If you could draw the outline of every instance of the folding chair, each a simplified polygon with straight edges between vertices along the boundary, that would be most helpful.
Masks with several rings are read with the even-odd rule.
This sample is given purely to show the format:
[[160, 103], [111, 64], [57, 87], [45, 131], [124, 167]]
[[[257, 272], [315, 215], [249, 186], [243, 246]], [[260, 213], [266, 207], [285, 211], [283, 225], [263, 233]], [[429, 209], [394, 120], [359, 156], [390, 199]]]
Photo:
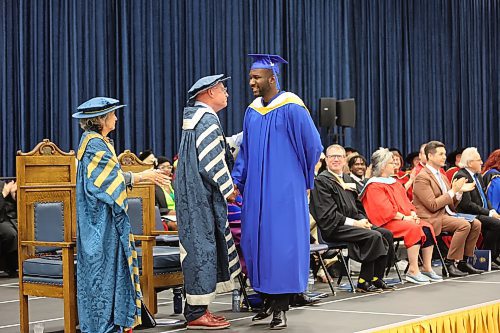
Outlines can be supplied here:
[[[327, 242], [322, 238], [320, 229], [318, 227], [317, 230], [318, 240], [319, 244], [327, 245], [328, 249], [335, 251], [335, 255], [342, 264], [348, 278], [352, 293], [355, 293], [355, 286], [351, 277], [350, 271], [346, 260], [342, 253], [344, 249], [348, 249], [348, 244], [343, 242]], [[337, 282], [338, 286], [342, 279], [342, 272]]]
[[320, 263], [321, 266], [326, 275], [329, 286], [332, 292], [332, 295], [335, 297], [336, 293], [332, 284], [331, 277], [327, 269], [323, 258], [321, 254], [321, 252], [326, 252], [329, 248], [330, 247], [326, 244], [310, 244], [310, 253], [316, 253], [318, 256]]
[[441, 262], [442, 266], [442, 273], [444, 277], [448, 277], [449, 273], [444, 260], [442, 253], [440, 249], [440, 242], [443, 246], [447, 247], [442, 238], [444, 236], [451, 236], [454, 234], [452, 233], [442, 231], [440, 235], [436, 235], [436, 241], [434, 245], [434, 249], [437, 253]]

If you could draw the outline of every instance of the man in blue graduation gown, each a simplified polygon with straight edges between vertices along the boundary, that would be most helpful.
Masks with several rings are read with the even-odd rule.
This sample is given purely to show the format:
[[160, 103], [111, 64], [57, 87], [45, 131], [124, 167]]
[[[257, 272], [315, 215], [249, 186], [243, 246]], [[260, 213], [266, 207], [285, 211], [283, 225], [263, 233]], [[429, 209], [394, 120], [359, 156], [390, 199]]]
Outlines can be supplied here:
[[188, 92], [188, 106], [184, 109], [182, 133], [175, 183], [175, 201], [180, 244], [182, 268], [184, 275], [184, 285], [186, 293], [186, 305], [184, 314], [188, 323], [188, 329], [219, 329], [231, 326], [224, 318], [213, 314], [207, 309], [217, 293], [234, 290], [233, 280], [240, 272], [239, 260], [231, 234], [227, 218], [227, 198], [235, 191], [228, 165], [229, 149], [226, 145], [224, 134], [216, 112], [226, 108], [228, 95], [223, 83], [228, 78], [221, 74], [202, 78], [195, 83]]
[[314, 186], [314, 166], [318, 162], [322, 148], [319, 134], [303, 101], [293, 93], [281, 91], [278, 80], [278, 63], [287, 63], [280, 56], [268, 55], [250, 55], [255, 59], [250, 71], [250, 86], [256, 99], [250, 104], [245, 113], [242, 144], [232, 174], [235, 184], [243, 195], [241, 245], [252, 287], [266, 298], [264, 311], [256, 315], [253, 320], [261, 320], [274, 313], [270, 326], [273, 330], [286, 327], [286, 318], [285, 313], [288, 309], [289, 295], [306, 291], [309, 268], [309, 221], [307, 191]]

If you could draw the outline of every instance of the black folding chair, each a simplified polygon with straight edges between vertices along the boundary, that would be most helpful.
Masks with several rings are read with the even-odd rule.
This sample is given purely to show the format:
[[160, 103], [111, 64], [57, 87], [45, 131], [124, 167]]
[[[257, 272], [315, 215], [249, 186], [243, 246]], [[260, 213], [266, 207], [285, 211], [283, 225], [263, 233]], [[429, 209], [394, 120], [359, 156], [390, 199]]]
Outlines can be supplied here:
[[[355, 286], [351, 277], [350, 271], [347, 262], [346, 258], [342, 255], [342, 250], [348, 249], [348, 244], [343, 242], [327, 242], [322, 238], [321, 233], [319, 228], [317, 228], [318, 242], [321, 244], [327, 245], [328, 249], [335, 251], [335, 255], [342, 264], [348, 278], [352, 293], [355, 293]], [[343, 277], [341, 273], [337, 283], [339, 285]]]
[[327, 278], [328, 283], [332, 292], [332, 295], [335, 297], [336, 293], [333, 286], [331, 281], [331, 277], [327, 269], [323, 258], [321, 254], [321, 252], [327, 251], [330, 247], [326, 244], [310, 244], [310, 253], [316, 253], [319, 259], [320, 264]]

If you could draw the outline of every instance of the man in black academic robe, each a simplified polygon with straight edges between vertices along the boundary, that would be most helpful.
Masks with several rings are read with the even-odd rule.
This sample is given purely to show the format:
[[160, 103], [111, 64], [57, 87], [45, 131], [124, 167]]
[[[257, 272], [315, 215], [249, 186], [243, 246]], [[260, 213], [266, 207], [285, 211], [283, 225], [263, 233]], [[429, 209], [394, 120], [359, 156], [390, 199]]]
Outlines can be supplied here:
[[393, 290], [382, 279], [388, 262], [392, 262], [388, 257], [393, 255], [393, 235], [388, 229], [373, 227], [367, 219], [362, 205], [357, 196], [354, 183], [350, 176], [341, 173], [345, 160], [345, 152], [340, 145], [332, 145], [327, 150], [327, 169], [317, 176], [314, 188], [311, 192], [310, 205], [310, 212], [316, 221], [322, 237], [326, 242], [343, 242], [348, 243], [349, 257], [356, 261], [361, 262], [361, 269], [356, 290], [360, 292], [379, 292], [383, 290]]

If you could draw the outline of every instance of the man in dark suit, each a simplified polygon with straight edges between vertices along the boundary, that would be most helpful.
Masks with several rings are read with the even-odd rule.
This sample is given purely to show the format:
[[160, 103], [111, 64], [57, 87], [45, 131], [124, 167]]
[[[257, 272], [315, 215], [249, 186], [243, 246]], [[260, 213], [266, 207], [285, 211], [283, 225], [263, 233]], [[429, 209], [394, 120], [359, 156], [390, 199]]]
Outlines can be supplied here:
[[477, 274], [484, 271], [473, 268], [467, 261], [467, 257], [473, 256], [475, 246], [481, 230], [481, 222], [476, 219], [467, 220], [457, 215], [455, 211], [455, 207], [462, 197], [464, 192], [468, 192], [474, 189], [474, 183], [466, 183], [466, 179], [454, 180], [451, 185], [447, 178], [441, 174], [440, 169], [445, 166], [446, 156], [445, 145], [437, 141], [430, 141], [424, 149], [427, 160], [426, 165], [415, 179], [413, 192], [414, 198], [413, 203], [417, 209], [417, 213], [419, 217], [426, 220], [432, 224], [437, 236], [443, 231], [453, 233], [452, 239], [446, 261], [446, 265], [450, 276], [457, 277], [469, 274]]
[[499, 253], [500, 231], [500, 215], [492, 207], [485, 194], [486, 192], [481, 173], [482, 162], [481, 157], [476, 148], [470, 147], [463, 151], [461, 161], [459, 165], [462, 168], [454, 175], [454, 179], [466, 178], [468, 183], [475, 183], [475, 188], [469, 192], [464, 192], [462, 198], [457, 207], [457, 211], [463, 213], [476, 215], [477, 219], [481, 221], [483, 237], [483, 249], [490, 250], [492, 259], [491, 265], [492, 269], [499, 270], [500, 268], [498, 258]]

